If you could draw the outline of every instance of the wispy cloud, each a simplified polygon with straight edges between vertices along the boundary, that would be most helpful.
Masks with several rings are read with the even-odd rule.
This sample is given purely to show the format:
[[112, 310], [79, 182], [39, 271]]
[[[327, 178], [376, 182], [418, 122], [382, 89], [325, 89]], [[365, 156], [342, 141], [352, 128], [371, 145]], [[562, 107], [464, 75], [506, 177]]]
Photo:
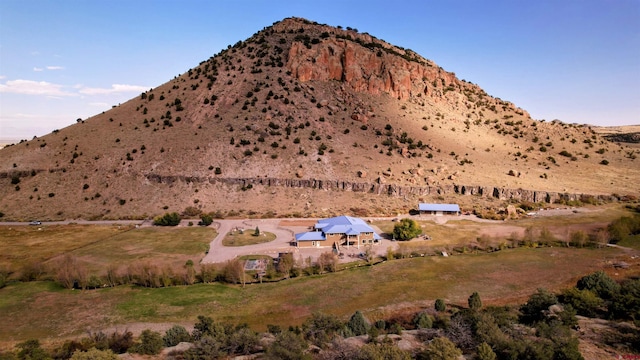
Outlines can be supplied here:
[[[42, 81], [36, 81], [30, 80], [18, 79], [16, 80], [9, 80], [4, 83], [0, 83], [0, 93], [8, 93], [41, 96], [45, 96], [49, 98], [58, 99], [63, 97], [78, 96], [104, 96], [131, 93], [137, 93], [146, 91], [149, 87], [126, 84], [114, 84], [109, 88], [100, 88], [88, 87], [81, 85], [68, 86]], [[107, 104], [101, 100], [105, 99], [95, 99], [99, 101], [93, 101], [90, 105], [103, 107]], [[43, 71], [39, 68], [34, 68], [34, 71]]]
[[7, 76], [1, 75], [0, 76], [0, 80], [7, 78], [5, 77]]
[[49, 70], [62, 70], [65, 68], [61, 66], [46, 66], [46, 69]]
[[0, 84], [0, 92], [5, 93], [9, 93], [31, 95], [39, 95], [63, 97], [66, 96], [74, 96], [75, 94], [65, 91], [62, 85], [41, 81], [36, 81], [19, 79], [17, 80], [10, 80], [3, 84]]
[[34, 66], [33, 71], [37, 72], [41, 72], [45, 69], [41, 68], [35, 67]]
[[118, 93], [136, 92], [140, 92], [147, 91], [148, 87], [134, 85], [122, 84], [113, 84], [111, 88], [94, 88], [84, 87], [79, 90], [79, 93], [89, 95], [113, 94]]

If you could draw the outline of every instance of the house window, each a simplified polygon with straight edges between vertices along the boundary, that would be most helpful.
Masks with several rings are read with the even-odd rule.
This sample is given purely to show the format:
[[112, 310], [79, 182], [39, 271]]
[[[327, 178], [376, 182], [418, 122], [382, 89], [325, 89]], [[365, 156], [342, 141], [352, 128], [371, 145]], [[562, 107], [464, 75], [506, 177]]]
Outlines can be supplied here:
[[312, 241], [312, 246], [316, 246], [316, 241]]

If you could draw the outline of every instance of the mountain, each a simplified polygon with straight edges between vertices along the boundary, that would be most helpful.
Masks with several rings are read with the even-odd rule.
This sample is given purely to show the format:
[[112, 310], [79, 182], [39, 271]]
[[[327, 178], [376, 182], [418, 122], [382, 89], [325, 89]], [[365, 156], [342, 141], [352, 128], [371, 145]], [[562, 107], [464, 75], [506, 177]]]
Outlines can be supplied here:
[[580, 198], [580, 193], [611, 198], [611, 194], [638, 196], [640, 173], [634, 149], [607, 141], [587, 125], [536, 121], [524, 110], [507, 101], [489, 95], [477, 85], [463, 80], [418, 54], [350, 28], [333, 27], [298, 18], [286, 18], [229, 47], [173, 79], [103, 113], [47, 135], [0, 149], [0, 210], [6, 219], [141, 218], [173, 211], [217, 211], [224, 216], [323, 216], [342, 213], [387, 214], [415, 208], [417, 201], [455, 201], [467, 208], [486, 203], [495, 205], [510, 198], [537, 201]]

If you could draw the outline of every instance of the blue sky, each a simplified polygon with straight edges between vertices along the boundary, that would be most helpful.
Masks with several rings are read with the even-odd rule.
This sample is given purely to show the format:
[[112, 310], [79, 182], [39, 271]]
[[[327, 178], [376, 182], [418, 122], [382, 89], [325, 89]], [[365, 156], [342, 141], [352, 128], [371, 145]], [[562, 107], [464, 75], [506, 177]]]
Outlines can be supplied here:
[[221, 50], [286, 17], [296, 16], [335, 26], [352, 27], [392, 43], [415, 51], [463, 79], [478, 84], [490, 94], [512, 102], [530, 112], [533, 118], [599, 125], [621, 125], [640, 124], [640, 0], [549, 0], [529, 1], [513, 0], [491, 1], [468, 0], [326, 1], [287, 1], [121, 0], [99, 1], [69, 0], [0, 0], [0, 138], [19, 139], [42, 135], [108, 109], [168, 80], [207, 59]]

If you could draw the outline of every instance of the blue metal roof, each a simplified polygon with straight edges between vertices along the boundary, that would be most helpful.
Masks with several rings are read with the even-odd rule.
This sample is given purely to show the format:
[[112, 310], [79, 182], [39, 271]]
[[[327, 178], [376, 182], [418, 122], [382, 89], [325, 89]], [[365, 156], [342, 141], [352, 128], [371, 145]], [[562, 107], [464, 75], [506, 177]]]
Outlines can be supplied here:
[[314, 228], [322, 231], [309, 232], [297, 234], [295, 235], [296, 241], [314, 241], [325, 240], [324, 234], [335, 234], [358, 235], [362, 233], [373, 233], [374, 239], [380, 240], [381, 238], [364, 220], [347, 216], [341, 216], [325, 219], [319, 219]]
[[296, 241], [323, 241], [326, 239], [323, 232], [317, 231], [313, 231], [311, 232], [307, 232], [295, 234], [295, 237]]
[[460, 210], [459, 205], [455, 204], [432, 204], [420, 203], [419, 206], [419, 210], [422, 211], [433, 211], [454, 212], [460, 212]]

